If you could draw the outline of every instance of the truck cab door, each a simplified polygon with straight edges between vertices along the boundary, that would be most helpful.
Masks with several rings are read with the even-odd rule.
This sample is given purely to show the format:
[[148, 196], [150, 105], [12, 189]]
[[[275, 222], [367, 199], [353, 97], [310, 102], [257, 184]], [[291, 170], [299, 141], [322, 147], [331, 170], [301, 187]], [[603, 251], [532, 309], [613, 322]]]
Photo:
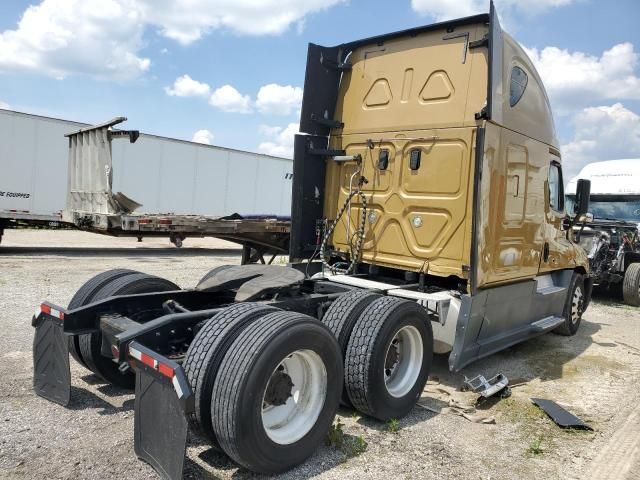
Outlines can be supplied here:
[[567, 231], [563, 227], [563, 221], [566, 216], [563, 178], [561, 165], [557, 157], [552, 157], [549, 161], [545, 192], [545, 204], [544, 243], [540, 263], [539, 273], [544, 273], [562, 269], [575, 267], [573, 243], [568, 239]]

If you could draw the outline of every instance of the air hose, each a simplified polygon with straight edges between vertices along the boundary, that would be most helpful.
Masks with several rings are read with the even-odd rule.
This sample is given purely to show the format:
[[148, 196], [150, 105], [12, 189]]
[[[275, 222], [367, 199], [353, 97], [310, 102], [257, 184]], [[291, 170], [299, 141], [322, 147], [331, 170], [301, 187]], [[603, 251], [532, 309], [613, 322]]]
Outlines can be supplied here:
[[[320, 257], [323, 264], [334, 274], [338, 272], [345, 274], [349, 274], [353, 272], [359, 260], [364, 240], [364, 235], [366, 220], [367, 200], [365, 195], [362, 191], [362, 186], [366, 181], [365, 177], [361, 176], [358, 183], [358, 187], [349, 194], [335, 219], [326, 230], [323, 237], [320, 249]], [[351, 201], [357, 194], [360, 198], [361, 202], [361, 215], [357, 230], [354, 235], [356, 236], [356, 244], [354, 249], [351, 239], [354, 237], [347, 238], [351, 251], [349, 267], [345, 270], [338, 270], [335, 266], [329, 265], [326, 253], [326, 247], [329, 239], [333, 233], [341, 218], [348, 209], [350, 210]]]

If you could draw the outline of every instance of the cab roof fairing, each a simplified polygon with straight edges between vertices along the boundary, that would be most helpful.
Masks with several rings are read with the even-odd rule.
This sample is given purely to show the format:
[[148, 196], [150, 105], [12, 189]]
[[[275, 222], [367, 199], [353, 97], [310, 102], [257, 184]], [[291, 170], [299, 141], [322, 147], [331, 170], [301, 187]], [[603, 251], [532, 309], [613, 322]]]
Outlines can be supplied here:
[[[405, 37], [414, 37], [423, 33], [444, 29], [451, 31], [458, 27], [481, 24], [488, 25], [488, 70], [486, 106], [479, 114], [484, 118], [502, 126], [508, 125], [512, 129], [543, 142], [558, 150], [559, 146], [547, 93], [535, 66], [522, 47], [502, 29], [492, 1], [489, 13], [476, 15], [427, 25], [370, 37], [340, 44], [332, 47], [324, 47], [314, 44], [309, 45], [300, 124], [300, 132], [315, 135], [328, 136], [331, 128], [326, 122], [322, 126], [317, 124], [319, 116], [332, 121], [342, 72], [350, 67], [346, 62], [350, 54], [358, 48], [374, 45], [380, 45], [387, 41]], [[509, 104], [509, 87], [511, 70], [514, 63], [521, 63], [532, 75], [532, 99], [527, 107], [522, 101], [516, 112]], [[323, 108], [319, 105], [318, 96], [324, 96]], [[318, 57], [325, 68], [319, 68], [316, 64]], [[330, 68], [336, 69], [335, 74], [328, 73]]]

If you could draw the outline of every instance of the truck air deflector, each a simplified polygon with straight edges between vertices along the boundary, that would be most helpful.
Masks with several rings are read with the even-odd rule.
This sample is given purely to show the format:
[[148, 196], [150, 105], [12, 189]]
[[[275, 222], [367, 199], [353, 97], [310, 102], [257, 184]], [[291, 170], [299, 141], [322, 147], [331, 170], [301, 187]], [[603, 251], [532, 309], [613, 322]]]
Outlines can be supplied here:
[[60, 314], [63, 310], [50, 304], [45, 303], [41, 307], [40, 313], [34, 317], [33, 324], [36, 330], [34, 337], [33, 348], [34, 375], [33, 380], [34, 389], [37, 395], [64, 406], [68, 405], [70, 400], [71, 380], [68, 347], [68, 337], [64, 334], [61, 319], [50, 314], [52, 309], [54, 314]]
[[175, 362], [135, 342], [129, 345], [129, 360], [136, 373], [134, 419], [134, 449], [137, 456], [152, 466], [161, 477], [168, 480], [182, 480], [188, 430], [187, 414], [194, 410], [194, 396], [182, 367]]
[[321, 226], [317, 224], [318, 220], [323, 218], [323, 208], [325, 187], [326, 161], [323, 157], [311, 153], [315, 150], [327, 149], [328, 143], [328, 137], [315, 135], [296, 135], [294, 142], [294, 153], [290, 248], [289, 254], [291, 259], [301, 259], [310, 258], [319, 247]]
[[503, 91], [503, 33], [493, 1], [491, 1], [489, 19], [488, 60], [489, 65], [488, 72], [487, 107], [487, 118], [502, 125]]
[[341, 57], [343, 51], [341, 47], [324, 47], [310, 43], [308, 49], [303, 98], [301, 111], [300, 132], [316, 135], [327, 136], [331, 129], [340, 123], [333, 118], [337, 102], [340, 79], [344, 68], [339, 68], [344, 65]]

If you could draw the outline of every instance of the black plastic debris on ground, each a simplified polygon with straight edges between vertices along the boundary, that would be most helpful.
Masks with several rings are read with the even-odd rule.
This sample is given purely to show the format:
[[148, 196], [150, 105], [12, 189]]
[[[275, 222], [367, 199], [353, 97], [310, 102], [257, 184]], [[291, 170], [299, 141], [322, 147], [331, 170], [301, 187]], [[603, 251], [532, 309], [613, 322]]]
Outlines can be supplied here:
[[572, 428], [588, 430], [594, 430], [580, 419], [563, 408], [553, 401], [551, 400], [536, 398], [531, 398], [531, 401], [540, 408], [559, 426], [565, 428]]

